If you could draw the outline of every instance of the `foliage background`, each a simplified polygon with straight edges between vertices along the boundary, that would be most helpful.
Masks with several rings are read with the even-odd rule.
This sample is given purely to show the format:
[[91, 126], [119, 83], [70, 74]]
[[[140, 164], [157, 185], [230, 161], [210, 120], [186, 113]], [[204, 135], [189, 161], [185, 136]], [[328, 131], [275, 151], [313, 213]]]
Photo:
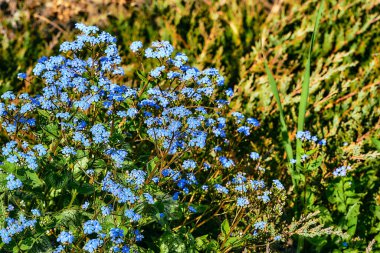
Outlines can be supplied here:
[[[65, 0], [35, 1], [31, 0], [19, 1], [8, 0], [0, 2], [0, 91], [15, 90], [34, 92], [40, 87], [38, 83], [27, 84], [17, 80], [17, 72], [29, 73], [40, 56], [57, 54], [60, 42], [73, 38], [72, 28], [77, 21], [96, 25], [118, 37], [125, 69], [127, 74], [124, 81], [133, 85], [132, 78], [138, 66], [130, 63], [127, 49], [132, 41], [141, 40], [146, 44], [156, 40], [169, 40], [179, 50], [185, 52], [198, 67], [212, 66], [221, 69], [226, 78], [226, 83], [237, 92], [232, 106], [259, 119], [264, 127], [257, 133], [257, 149], [264, 153], [270, 151], [274, 156], [269, 174], [276, 175], [290, 186], [290, 180], [283, 162], [284, 154], [280, 141], [278, 110], [264, 70], [264, 59], [268, 60], [269, 67], [274, 73], [284, 108], [291, 140], [295, 140], [297, 111], [301, 90], [302, 76], [314, 22], [316, 9], [320, 1], [267, 0], [181, 1], [177, 0], [159, 1]], [[380, 77], [380, 2], [376, 0], [329, 0], [324, 2], [325, 6], [312, 56], [310, 94], [305, 129], [327, 139], [328, 145], [327, 160], [321, 166], [323, 172], [319, 179], [317, 193], [319, 197], [312, 208], [323, 211], [326, 223], [333, 222], [346, 230], [350, 220], [354, 220], [355, 228], [351, 229], [349, 251], [364, 250], [374, 237], [377, 241], [374, 248], [380, 247], [380, 213], [379, 150], [380, 122], [379, 97]], [[342, 182], [331, 182], [331, 171], [342, 164], [352, 164], [355, 170], [344, 180], [353, 182], [349, 191], [356, 204], [350, 202], [343, 183], [343, 202], [348, 206], [344, 210], [335, 207], [339, 194], [337, 188]], [[339, 240], [310, 241], [323, 249], [343, 250]], [[349, 214], [350, 206], [355, 205], [355, 215]]]

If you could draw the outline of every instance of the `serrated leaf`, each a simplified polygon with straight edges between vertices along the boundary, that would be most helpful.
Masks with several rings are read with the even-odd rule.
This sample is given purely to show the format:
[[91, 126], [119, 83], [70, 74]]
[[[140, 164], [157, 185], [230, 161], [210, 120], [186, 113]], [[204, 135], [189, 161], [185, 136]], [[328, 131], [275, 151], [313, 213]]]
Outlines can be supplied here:
[[42, 186], [44, 183], [38, 176], [36, 173], [37, 172], [26, 171], [26, 174], [29, 179], [32, 180], [33, 184], [32, 187], [34, 188]]

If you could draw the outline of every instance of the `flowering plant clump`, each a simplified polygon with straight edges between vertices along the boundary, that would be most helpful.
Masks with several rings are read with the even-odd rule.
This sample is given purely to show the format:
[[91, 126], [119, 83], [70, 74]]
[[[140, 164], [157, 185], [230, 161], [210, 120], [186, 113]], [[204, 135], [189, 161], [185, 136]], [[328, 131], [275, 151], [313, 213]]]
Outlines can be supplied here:
[[115, 38], [93, 26], [77, 24], [76, 28], [81, 32], [73, 42], [63, 42], [60, 48], [61, 55], [41, 58], [33, 70], [33, 75], [45, 85], [37, 96], [7, 92], [1, 95], [0, 111], [2, 128], [8, 139], [1, 149], [0, 194], [1, 198], [0, 235], [2, 252], [38, 252], [50, 250], [56, 252], [136, 252], [150, 250], [167, 252], [214, 251], [227, 251], [248, 246], [282, 241], [291, 234], [282, 217], [286, 194], [285, 188], [278, 179], [263, 180], [261, 163], [264, 158], [251, 147], [254, 140], [252, 133], [260, 126], [259, 122], [229, 108], [229, 100], [234, 91], [225, 88], [224, 79], [217, 69], [211, 68], [200, 70], [189, 65], [187, 56], [182, 53], [175, 54], [173, 46], [168, 41], [155, 41], [145, 50], [141, 42], [132, 42], [130, 49], [138, 59], [156, 64], [149, 72], [139, 71], [138, 89], [117, 83], [124, 73]]

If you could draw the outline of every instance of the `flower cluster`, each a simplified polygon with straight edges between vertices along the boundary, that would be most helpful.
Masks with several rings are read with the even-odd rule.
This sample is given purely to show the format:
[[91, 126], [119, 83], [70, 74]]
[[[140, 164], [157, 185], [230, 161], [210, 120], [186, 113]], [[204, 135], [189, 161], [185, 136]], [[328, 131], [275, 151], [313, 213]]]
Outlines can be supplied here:
[[0, 237], [3, 243], [8, 244], [11, 242], [13, 236], [17, 236], [16, 235], [21, 233], [27, 229], [28, 228], [33, 228], [35, 225], [37, 221], [33, 219], [32, 220], [28, 220], [25, 216], [21, 215], [19, 219], [9, 218], [11, 217], [6, 218], [6, 227], [1, 229], [0, 232]]
[[[197, 222], [206, 221], [211, 214], [216, 216], [224, 212], [241, 215], [248, 214], [238, 222], [252, 223], [257, 220], [264, 220], [254, 225], [249, 234], [258, 233], [266, 227], [280, 231], [272, 225], [281, 212], [284, 204], [285, 188], [278, 179], [267, 185], [253, 169], [260, 163], [261, 157], [251, 146], [256, 128], [260, 126], [258, 120], [230, 109], [229, 104], [234, 91], [224, 88], [224, 78], [215, 67], [200, 70], [188, 64], [188, 57], [182, 53], [174, 54], [174, 47], [168, 41], [156, 41], [145, 49], [140, 41], [131, 43], [130, 50], [141, 58], [159, 64], [143, 75], [141, 86], [137, 88], [116, 83], [124, 73], [116, 43], [116, 38], [94, 26], [76, 24], [76, 28], [81, 32], [73, 42], [63, 42], [60, 48], [61, 55], [41, 58], [33, 69], [34, 75], [44, 82], [44, 87], [39, 95], [5, 93], [1, 96], [0, 111], [2, 125], [11, 140], [2, 147], [2, 173], [7, 177], [6, 187], [11, 192], [6, 205], [20, 207], [14, 213], [32, 209], [32, 216], [39, 219], [30, 221], [24, 218], [17, 220], [9, 218], [7, 227], [2, 229], [1, 238], [4, 243], [10, 243], [12, 236], [37, 223], [47, 230], [56, 252], [82, 249], [86, 252], [95, 252], [99, 250], [115, 252], [127, 252], [141, 247], [147, 225], [154, 223], [151, 229], [167, 229], [167, 227], [194, 221], [191, 217], [196, 217]], [[30, 196], [20, 204], [20, 197], [15, 190], [21, 188]], [[62, 218], [69, 211], [79, 215], [77, 219]], [[34, 194], [36, 189], [47, 195], [45, 200]], [[314, 139], [305, 134], [296, 135], [303, 140]], [[60, 225], [52, 232], [49, 221]], [[258, 207], [266, 212], [251, 212]], [[39, 209], [33, 208], [37, 202]], [[62, 203], [57, 206], [51, 203]]]
[[318, 139], [318, 137], [316, 136], [312, 136], [310, 132], [308, 131], [298, 131], [296, 135], [296, 138], [299, 139], [304, 142], [308, 142], [315, 143], [319, 145], [325, 146], [326, 144], [326, 140], [324, 139]]
[[348, 171], [352, 169], [351, 168], [350, 166], [342, 166], [337, 168], [333, 171], [332, 175], [333, 173], [334, 177], [342, 177], [346, 176]]

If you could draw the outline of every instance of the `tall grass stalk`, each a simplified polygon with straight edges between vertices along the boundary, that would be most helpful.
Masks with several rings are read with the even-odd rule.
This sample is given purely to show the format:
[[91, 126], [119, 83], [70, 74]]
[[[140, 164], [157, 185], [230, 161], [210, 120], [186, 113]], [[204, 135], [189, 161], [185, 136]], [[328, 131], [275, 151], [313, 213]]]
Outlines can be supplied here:
[[[309, 48], [308, 57], [305, 70], [303, 77], [301, 96], [299, 108], [298, 118], [298, 122], [297, 131], [304, 131], [304, 126], [306, 113], [307, 105], [309, 94], [310, 74], [311, 70], [310, 71], [311, 65], [311, 55], [313, 48], [316, 36], [318, 29], [321, 16], [323, 9], [323, 2], [321, 2], [317, 15], [311, 40], [311, 43]], [[301, 159], [302, 151], [302, 143], [300, 139], [297, 139], [296, 144], [297, 142], [296, 155], [296, 160], [297, 168], [299, 168]]]
[[[307, 105], [309, 94], [309, 89], [311, 69], [311, 55], [319, 25], [319, 24], [323, 9], [323, 0], [320, 4], [316, 18], [313, 32], [309, 49], [307, 62], [303, 78], [301, 96], [299, 108], [298, 118], [298, 122], [297, 131], [303, 131], [304, 127]], [[301, 167], [302, 143], [300, 139], [296, 139], [296, 171]], [[297, 253], [302, 252], [304, 245], [304, 237], [300, 236], [298, 241], [297, 248]], [[302, 213], [302, 210], [299, 210], [299, 213]], [[303, 208], [303, 205], [300, 207]], [[298, 205], [295, 206], [298, 207]]]

